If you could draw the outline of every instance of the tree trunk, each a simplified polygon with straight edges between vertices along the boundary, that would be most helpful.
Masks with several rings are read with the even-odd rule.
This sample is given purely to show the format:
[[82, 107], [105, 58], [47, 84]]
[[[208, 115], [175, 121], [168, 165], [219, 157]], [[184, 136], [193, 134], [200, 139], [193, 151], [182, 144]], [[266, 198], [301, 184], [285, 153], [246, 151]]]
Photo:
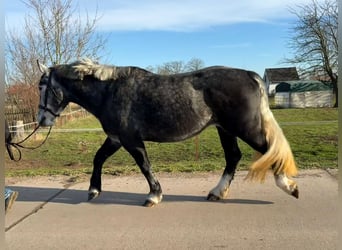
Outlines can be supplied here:
[[333, 79], [332, 83], [333, 87], [333, 90], [335, 94], [335, 101], [334, 108], [337, 108], [338, 106], [338, 77], [334, 78], [336, 79]]
[[338, 90], [335, 90], [335, 101], [334, 108], [337, 108], [338, 106]]

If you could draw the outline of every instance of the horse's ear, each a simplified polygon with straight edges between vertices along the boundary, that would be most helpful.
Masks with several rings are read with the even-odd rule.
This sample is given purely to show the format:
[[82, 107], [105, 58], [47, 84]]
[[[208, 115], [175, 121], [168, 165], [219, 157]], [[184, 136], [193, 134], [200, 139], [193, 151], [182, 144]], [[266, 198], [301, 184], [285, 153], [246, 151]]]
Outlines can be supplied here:
[[38, 67], [42, 74], [43, 73], [48, 73], [48, 67], [40, 63], [38, 59], [37, 58], [37, 63]]

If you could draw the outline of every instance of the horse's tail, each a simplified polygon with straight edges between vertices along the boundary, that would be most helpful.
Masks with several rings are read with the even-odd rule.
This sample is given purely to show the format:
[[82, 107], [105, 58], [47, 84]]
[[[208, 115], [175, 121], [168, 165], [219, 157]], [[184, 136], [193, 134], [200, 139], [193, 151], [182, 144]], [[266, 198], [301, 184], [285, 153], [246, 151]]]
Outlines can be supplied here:
[[259, 83], [261, 94], [261, 101], [260, 108], [262, 124], [263, 130], [265, 134], [268, 146], [267, 151], [263, 154], [257, 153], [255, 162], [253, 162], [251, 166], [248, 174], [246, 178], [263, 182], [265, 179], [268, 170], [272, 168], [273, 172], [277, 175], [282, 173], [289, 177], [297, 175], [297, 169], [295, 161], [289, 144], [277, 122], [274, 117], [269, 107], [267, 93], [266, 93], [263, 80], [257, 75], [254, 75], [253, 78]]

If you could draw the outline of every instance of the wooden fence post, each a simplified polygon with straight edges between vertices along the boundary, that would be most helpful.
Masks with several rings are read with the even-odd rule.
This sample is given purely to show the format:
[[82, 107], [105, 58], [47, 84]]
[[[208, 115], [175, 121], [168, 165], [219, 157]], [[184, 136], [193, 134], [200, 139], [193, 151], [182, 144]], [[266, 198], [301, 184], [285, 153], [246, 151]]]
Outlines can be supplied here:
[[195, 147], [195, 161], [198, 161], [199, 159], [199, 135], [196, 135], [194, 139]]

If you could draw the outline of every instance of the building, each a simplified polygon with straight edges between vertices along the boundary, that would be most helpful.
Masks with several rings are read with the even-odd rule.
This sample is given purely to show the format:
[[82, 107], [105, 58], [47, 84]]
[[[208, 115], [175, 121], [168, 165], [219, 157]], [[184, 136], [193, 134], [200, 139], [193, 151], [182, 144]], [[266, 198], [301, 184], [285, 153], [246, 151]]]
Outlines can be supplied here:
[[275, 106], [281, 108], [289, 108], [328, 107], [332, 107], [334, 98], [333, 90], [331, 84], [324, 83], [320, 81], [314, 80], [301, 80], [299, 81], [291, 81], [283, 82], [279, 83], [275, 89], [275, 96], [274, 100], [275, 102]]
[[274, 96], [276, 87], [280, 82], [293, 81], [300, 80], [296, 67], [290, 67], [286, 68], [269, 68], [265, 69], [264, 75], [263, 79], [266, 85], [267, 92], [269, 96]]

